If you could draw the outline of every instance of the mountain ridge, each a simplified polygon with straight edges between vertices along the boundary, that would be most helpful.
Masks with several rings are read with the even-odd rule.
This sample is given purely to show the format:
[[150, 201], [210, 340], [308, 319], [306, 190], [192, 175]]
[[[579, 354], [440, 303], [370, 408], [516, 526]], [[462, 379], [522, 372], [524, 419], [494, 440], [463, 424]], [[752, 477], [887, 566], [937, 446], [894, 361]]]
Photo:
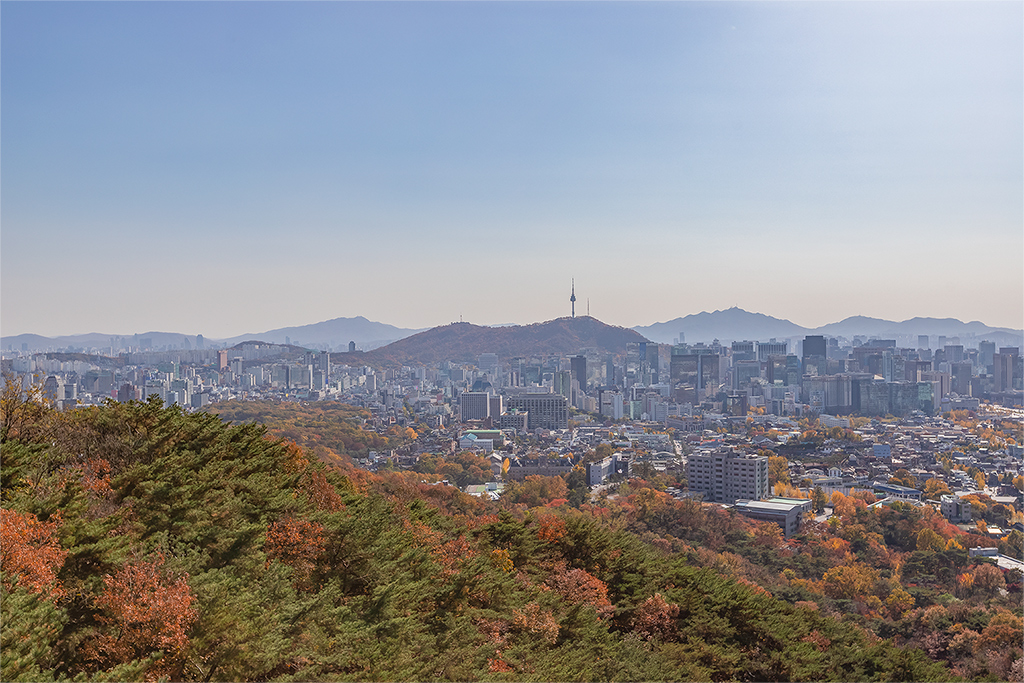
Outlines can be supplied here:
[[[900, 322], [865, 316], [851, 316], [839, 321], [814, 328], [803, 327], [788, 320], [733, 307], [728, 309], [689, 315], [662, 322], [628, 328], [648, 340], [660, 343], [674, 343], [681, 331], [689, 343], [699, 342], [749, 340], [765, 341], [771, 338], [793, 338], [812, 334], [851, 337], [860, 336], [889, 338], [921, 335], [954, 337], [962, 335], [989, 339], [1001, 345], [1024, 346], [1024, 330], [986, 325], [980, 321], [963, 322], [955, 318], [914, 317]], [[282, 344], [288, 339], [296, 345], [343, 348], [352, 340], [365, 350], [375, 349], [436, 328], [416, 329], [399, 327], [357, 316], [350, 318], [335, 318], [307, 325], [284, 327], [262, 332], [205, 340], [207, 345], [234, 346], [241, 342], [257, 340], [264, 342]], [[153, 347], [186, 348], [196, 342], [196, 336], [178, 333], [151, 331], [129, 335], [93, 333], [50, 337], [30, 333], [0, 337], [0, 348], [20, 351], [23, 343], [30, 352], [76, 347], [101, 348], [109, 346], [111, 338], [150, 339]], [[473, 326], [485, 329], [523, 328], [531, 325], [502, 325]], [[590, 317], [580, 315], [577, 320]]]
[[942, 336], [952, 337], [962, 335], [990, 337], [1008, 343], [1020, 343], [1024, 330], [989, 326], [979, 321], [964, 322], [954, 318], [917, 317], [899, 322], [865, 316], [851, 316], [836, 322], [813, 328], [804, 327], [790, 321], [734, 307], [723, 311], [704, 312], [646, 326], [635, 326], [631, 328], [660, 343], [673, 343], [681, 331], [687, 343], [719, 341], [755, 340], [764, 341], [771, 338], [790, 338], [815, 334], [838, 336], [912, 337], [917, 335]]

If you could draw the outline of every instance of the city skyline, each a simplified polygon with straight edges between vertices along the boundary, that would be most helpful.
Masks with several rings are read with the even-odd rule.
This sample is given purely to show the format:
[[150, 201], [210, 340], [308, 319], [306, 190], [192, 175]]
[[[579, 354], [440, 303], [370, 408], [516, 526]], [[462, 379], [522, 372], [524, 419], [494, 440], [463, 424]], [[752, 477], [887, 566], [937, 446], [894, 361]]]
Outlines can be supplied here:
[[217, 338], [356, 315], [407, 328], [431, 327], [463, 318], [476, 324], [531, 323], [569, 315], [571, 281], [581, 309], [608, 323], [629, 327], [735, 306], [814, 327], [859, 315], [889, 319], [948, 317], [1017, 329], [1024, 327], [1024, 12], [1020, 3], [256, 3], [9, 3], [0, 3], [2, 124], [2, 334], [58, 335], [167, 329]]

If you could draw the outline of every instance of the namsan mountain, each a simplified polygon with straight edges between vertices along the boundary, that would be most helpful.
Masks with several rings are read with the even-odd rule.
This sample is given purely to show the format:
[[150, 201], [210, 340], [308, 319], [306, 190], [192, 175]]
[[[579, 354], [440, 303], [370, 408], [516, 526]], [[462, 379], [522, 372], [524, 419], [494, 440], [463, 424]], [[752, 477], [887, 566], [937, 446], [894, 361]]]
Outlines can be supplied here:
[[444, 360], [461, 361], [475, 361], [481, 353], [495, 353], [501, 358], [555, 354], [571, 355], [586, 349], [593, 349], [603, 354], [622, 354], [628, 342], [644, 342], [648, 340], [636, 331], [606, 324], [590, 316], [558, 318], [550, 321], [523, 326], [485, 327], [462, 322], [437, 327], [405, 338], [375, 350], [363, 353], [332, 353], [332, 361], [355, 364], [365, 363], [403, 364], [408, 363], [431, 363]]

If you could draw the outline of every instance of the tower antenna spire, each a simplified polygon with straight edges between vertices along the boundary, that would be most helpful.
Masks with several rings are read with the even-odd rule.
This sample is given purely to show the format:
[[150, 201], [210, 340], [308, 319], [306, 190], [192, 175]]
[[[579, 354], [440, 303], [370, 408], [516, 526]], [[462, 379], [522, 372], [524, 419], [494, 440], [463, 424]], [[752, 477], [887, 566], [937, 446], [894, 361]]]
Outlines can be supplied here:
[[570, 299], [571, 305], [571, 317], [574, 318], [575, 316], [575, 305], [576, 299], [574, 291], [574, 277], [571, 281], [571, 295]]

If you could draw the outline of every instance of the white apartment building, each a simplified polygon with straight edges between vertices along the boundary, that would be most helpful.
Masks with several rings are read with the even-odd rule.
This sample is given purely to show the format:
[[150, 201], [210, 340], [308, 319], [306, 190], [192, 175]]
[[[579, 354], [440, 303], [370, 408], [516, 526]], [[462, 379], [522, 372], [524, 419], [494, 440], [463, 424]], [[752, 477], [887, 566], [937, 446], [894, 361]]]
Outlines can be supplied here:
[[689, 456], [686, 466], [686, 472], [690, 491], [703, 493], [705, 501], [732, 504], [737, 500], [760, 500], [770, 496], [768, 476], [768, 458], [751, 454], [744, 454], [729, 450], [723, 449], [713, 451], [702, 451]]

